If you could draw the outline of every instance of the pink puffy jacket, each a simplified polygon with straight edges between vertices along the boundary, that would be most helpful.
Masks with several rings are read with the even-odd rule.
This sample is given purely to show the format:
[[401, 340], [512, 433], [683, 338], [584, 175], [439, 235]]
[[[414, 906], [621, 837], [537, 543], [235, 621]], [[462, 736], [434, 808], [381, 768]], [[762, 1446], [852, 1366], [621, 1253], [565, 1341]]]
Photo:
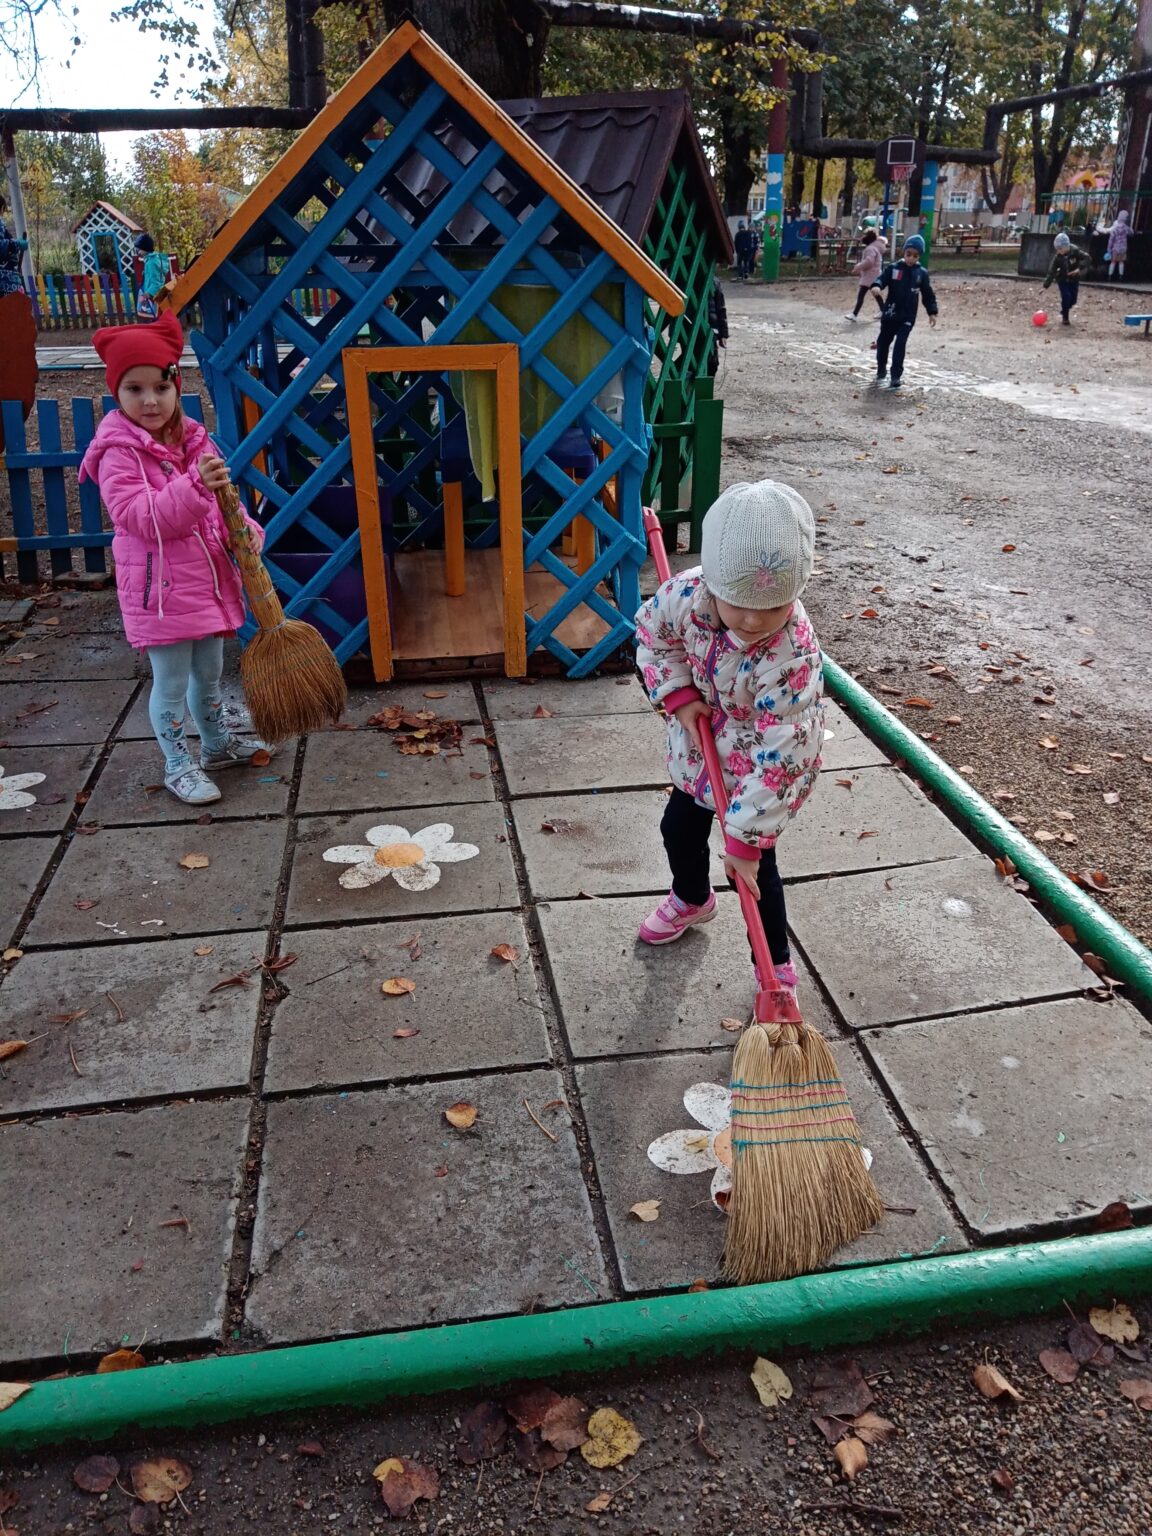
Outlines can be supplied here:
[[[128, 642], [136, 648], [167, 644], [236, 630], [243, 622], [245, 613], [241, 578], [230, 551], [228, 531], [213, 494], [202, 482], [195, 466], [203, 453], [218, 453], [203, 425], [186, 417], [184, 448], [188, 470], [182, 471], [167, 447], [116, 409], [104, 417], [82, 461], [79, 478], [95, 480], [114, 527], [112, 550], [116, 568], [117, 592]], [[263, 531], [247, 518], [255, 547], [262, 545]]]

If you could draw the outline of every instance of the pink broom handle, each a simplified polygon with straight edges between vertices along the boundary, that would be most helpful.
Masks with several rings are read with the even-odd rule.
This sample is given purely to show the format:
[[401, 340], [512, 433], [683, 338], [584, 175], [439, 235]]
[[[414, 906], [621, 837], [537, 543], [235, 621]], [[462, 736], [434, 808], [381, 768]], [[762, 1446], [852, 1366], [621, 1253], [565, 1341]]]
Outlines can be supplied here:
[[[772, 992], [779, 988], [758, 905], [750, 889], [741, 877], [737, 882], [738, 895], [756, 965], [760, 973], [760, 988], [762, 992]], [[724, 834], [728, 803], [721, 762], [710, 724], [701, 724], [700, 741], [722, 832]], [[645, 508], [643, 514], [645, 528], [659, 580], [663, 583], [671, 579], [672, 574], [664, 544], [659, 517], [649, 508]]]

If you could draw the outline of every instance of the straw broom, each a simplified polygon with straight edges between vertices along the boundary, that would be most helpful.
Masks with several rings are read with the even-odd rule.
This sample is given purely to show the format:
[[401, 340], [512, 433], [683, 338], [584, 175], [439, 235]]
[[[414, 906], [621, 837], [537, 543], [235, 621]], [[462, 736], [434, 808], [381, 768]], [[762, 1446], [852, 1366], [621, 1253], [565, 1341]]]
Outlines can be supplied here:
[[[739, 1285], [782, 1279], [817, 1269], [836, 1251], [883, 1217], [883, 1203], [863, 1160], [858, 1127], [832, 1052], [819, 1032], [803, 1022], [792, 993], [779, 987], [756, 899], [742, 880], [737, 883], [740, 902], [761, 983], [752, 1021], [736, 1045], [731, 1076], [732, 1183], [724, 1257], [724, 1273]], [[728, 811], [722, 765], [710, 728], [702, 723], [701, 743], [721, 827]], [[645, 524], [660, 580], [671, 576], [657, 516], [646, 509]]]
[[241, 654], [240, 668], [243, 690], [256, 733], [272, 744], [337, 721], [347, 705], [347, 688], [339, 663], [316, 628], [300, 620], [286, 618], [266, 567], [251, 542], [236, 488], [231, 484], [215, 492], [218, 505], [233, 539], [234, 549], [249, 606], [259, 628]]

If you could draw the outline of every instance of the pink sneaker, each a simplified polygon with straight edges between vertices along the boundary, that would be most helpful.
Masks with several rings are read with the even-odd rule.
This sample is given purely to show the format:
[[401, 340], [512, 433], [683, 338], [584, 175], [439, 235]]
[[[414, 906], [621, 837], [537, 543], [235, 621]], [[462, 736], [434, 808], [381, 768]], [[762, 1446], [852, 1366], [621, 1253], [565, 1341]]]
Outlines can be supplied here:
[[662, 945], [677, 941], [691, 926], [709, 922], [715, 917], [717, 909], [715, 893], [710, 891], [707, 901], [702, 905], [694, 905], [683, 902], [670, 891], [655, 910], [641, 924], [638, 935], [643, 942], [653, 945]]
[[[789, 961], [779, 965], [773, 965], [779, 986], [795, 995], [798, 984], [798, 979], [793, 963]], [[755, 967], [755, 973], [758, 990], [761, 986], [761, 978], [759, 968]]]

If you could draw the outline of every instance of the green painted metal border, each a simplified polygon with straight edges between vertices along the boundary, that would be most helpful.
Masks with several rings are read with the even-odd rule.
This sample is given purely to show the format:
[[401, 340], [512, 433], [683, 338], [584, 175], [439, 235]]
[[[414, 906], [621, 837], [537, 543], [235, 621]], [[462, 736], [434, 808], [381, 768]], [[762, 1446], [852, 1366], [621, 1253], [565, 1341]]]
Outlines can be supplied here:
[[877, 743], [899, 758], [920, 781], [942, 799], [969, 831], [1000, 855], [1007, 855], [1051, 912], [1073, 926], [1082, 946], [1105, 960], [1112, 976], [1127, 983], [1145, 1001], [1152, 1002], [1152, 953], [1083, 890], [1077, 886], [1025, 836], [993, 808], [981, 795], [870, 693], [825, 654], [824, 669], [828, 692], [853, 715]]
[[131, 1428], [186, 1427], [290, 1410], [373, 1404], [397, 1396], [443, 1391], [576, 1371], [597, 1371], [674, 1356], [688, 1357], [739, 1346], [763, 1352], [844, 1345], [898, 1332], [904, 1337], [942, 1323], [1033, 1314], [1087, 1297], [1105, 1301], [1152, 1291], [1152, 1229], [1144, 1229], [824, 1273], [766, 1285], [709, 1291], [330, 1342], [39, 1383], [0, 1416], [0, 1450], [11, 1452], [70, 1441], [105, 1439]]
[[[760, 1351], [831, 1347], [978, 1319], [1008, 1319], [1091, 1297], [1102, 1300], [1152, 1293], [1152, 1228], [1145, 1228], [828, 1272], [770, 1284], [640, 1300], [153, 1366], [136, 1372], [74, 1377], [40, 1382], [0, 1416], [0, 1451], [13, 1452], [78, 1439], [103, 1440], [131, 1428], [185, 1427], [283, 1411], [372, 1404], [396, 1397], [579, 1371], [599, 1370], [744, 1346]], [[941, 798], [966, 825], [1014, 861], [1043, 897], [1142, 996], [1152, 999], [1152, 954], [1070, 881], [912, 732], [826, 656], [828, 691]]]

